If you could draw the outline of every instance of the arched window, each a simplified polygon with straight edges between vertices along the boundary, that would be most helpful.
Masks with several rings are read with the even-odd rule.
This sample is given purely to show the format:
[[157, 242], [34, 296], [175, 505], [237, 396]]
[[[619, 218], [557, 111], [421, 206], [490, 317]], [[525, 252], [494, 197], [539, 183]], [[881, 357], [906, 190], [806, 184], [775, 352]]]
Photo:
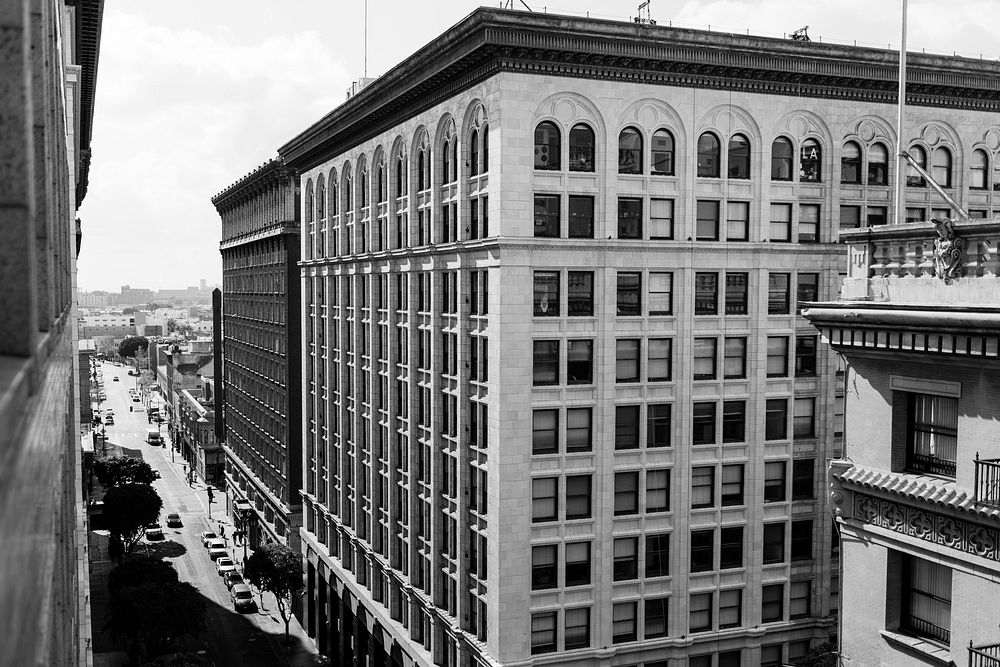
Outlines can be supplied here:
[[425, 177], [425, 154], [423, 149], [419, 149], [417, 155], [418, 187], [418, 191], [422, 191], [426, 188]]
[[329, 197], [329, 212], [331, 216], [337, 216], [339, 208], [338, 196], [338, 192], [334, 174], [331, 174], [330, 178]]
[[982, 150], [976, 150], [973, 152], [970, 164], [970, 189], [986, 189], [987, 185], [988, 163], [988, 158], [986, 153]]
[[384, 162], [381, 162], [377, 168], [377, 185], [378, 203], [384, 203], [387, 198], [386, 175], [386, 167]]
[[817, 140], [811, 138], [806, 140], [801, 144], [799, 165], [801, 182], [820, 182], [822, 174], [822, 150], [820, 145]]
[[560, 154], [561, 148], [559, 131], [554, 123], [546, 121], [541, 123], [536, 127], [534, 135], [534, 168], [540, 170], [560, 170]]
[[348, 213], [354, 210], [352, 198], [352, 183], [351, 174], [346, 174], [344, 180], [343, 195], [344, 207], [344, 211]]
[[709, 132], [705, 132], [699, 137], [698, 144], [698, 156], [697, 175], [700, 177], [719, 177], [720, 173], [720, 143], [717, 137], [713, 134]]
[[642, 147], [643, 141], [641, 133], [635, 127], [627, 127], [621, 131], [619, 136], [618, 157], [618, 174], [642, 174], [643, 160]]
[[[911, 187], [925, 187], [926, 183], [924, 179], [911, 164], [907, 161], [906, 182], [906, 186]], [[911, 146], [908, 152], [913, 159], [920, 167], [926, 171], [927, 166], [925, 150], [919, 146]]]
[[306, 188], [306, 197], [305, 204], [307, 219], [308, 222], [313, 222], [315, 219], [314, 194], [312, 180], [308, 180]]
[[728, 148], [728, 177], [735, 179], [750, 179], [750, 144], [748, 139], [742, 134], [737, 134], [730, 137]]
[[652, 135], [651, 144], [651, 173], [657, 175], [674, 175], [674, 137], [667, 129], [659, 129]]
[[844, 144], [841, 159], [841, 183], [846, 184], [861, 184], [861, 151], [860, 146], [855, 142], [849, 141]]
[[405, 167], [403, 158], [401, 156], [396, 159], [396, 197], [402, 197], [405, 193]]
[[477, 131], [473, 130], [469, 138], [470, 148], [470, 176], [475, 176], [479, 174], [479, 135]]
[[595, 136], [593, 131], [587, 124], [579, 123], [572, 128], [569, 135], [569, 170], [580, 172], [593, 172], [595, 168]]
[[484, 125], [482, 129], [482, 161], [481, 170], [484, 174], [489, 172], [489, 137], [488, 126]]
[[442, 182], [445, 183], [451, 182], [450, 175], [450, 142], [446, 140], [443, 145], [442, 154]]
[[940, 147], [934, 150], [932, 157], [932, 169], [931, 176], [941, 187], [948, 188], [952, 187], [952, 158], [950, 150], [944, 147]]
[[868, 159], [868, 185], [886, 185], [888, 182], [888, 152], [885, 146], [880, 143], [875, 143], [869, 148]]
[[360, 176], [360, 199], [361, 197], [360, 207], [364, 208], [369, 206], [368, 174], [367, 169], [361, 171]]
[[772, 142], [771, 161], [771, 179], [775, 181], [788, 181], [792, 180], [793, 158], [793, 149], [792, 142], [787, 138], [783, 137], [779, 137]]
[[325, 216], [325, 202], [326, 196], [324, 182], [322, 175], [317, 178], [316, 195], [317, 219], [323, 220]]

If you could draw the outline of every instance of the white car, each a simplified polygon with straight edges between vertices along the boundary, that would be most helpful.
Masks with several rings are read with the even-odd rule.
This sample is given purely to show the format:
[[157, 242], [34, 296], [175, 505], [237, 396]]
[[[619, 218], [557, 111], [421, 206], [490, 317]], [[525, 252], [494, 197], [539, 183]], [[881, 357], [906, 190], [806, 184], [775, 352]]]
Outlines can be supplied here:
[[164, 538], [161, 525], [155, 522], [154, 524], [148, 524], [145, 529], [145, 536], [147, 540], [158, 540]]
[[212, 531], [204, 531], [201, 535], [201, 539], [203, 546], [207, 548], [210, 542], [213, 540], [219, 539], [217, 534]]
[[226, 547], [226, 543], [220, 539], [210, 540], [208, 547], [208, 554], [213, 561], [223, 557], [227, 557], [228, 553]]
[[232, 559], [228, 556], [218, 557], [216, 563], [217, 571], [219, 575], [224, 577], [227, 573], [236, 571], [236, 566]]
[[108, 416], [112, 416], [115, 414], [113, 409], [111, 408], [109, 408], [105, 410], [105, 414]]
[[238, 584], [233, 586], [231, 593], [231, 598], [236, 610], [248, 609], [252, 610], [255, 605], [250, 587], [245, 584]]

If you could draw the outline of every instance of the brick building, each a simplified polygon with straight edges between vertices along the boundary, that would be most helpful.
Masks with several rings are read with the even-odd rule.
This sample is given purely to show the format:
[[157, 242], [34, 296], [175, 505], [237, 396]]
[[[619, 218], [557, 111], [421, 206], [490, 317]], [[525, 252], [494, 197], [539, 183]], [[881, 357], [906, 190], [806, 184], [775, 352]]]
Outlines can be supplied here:
[[[278, 159], [272, 160], [212, 198], [222, 222], [221, 252], [223, 263], [222, 326], [223, 379], [227, 496], [227, 508], [247, 531], [251, 546], [280, 540], [298, 550], [301, 503], [302, 448], [301, 443], [300, 320], [298, 190], [291, 171]], [[252, 519], [243, 525], [243, 517]]]

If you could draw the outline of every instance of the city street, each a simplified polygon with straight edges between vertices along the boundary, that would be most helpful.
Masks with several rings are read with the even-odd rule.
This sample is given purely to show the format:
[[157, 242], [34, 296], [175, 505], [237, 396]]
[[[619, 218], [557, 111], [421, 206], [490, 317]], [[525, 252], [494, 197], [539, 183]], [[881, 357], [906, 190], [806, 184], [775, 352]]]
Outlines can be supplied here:
[[[225, 494], [217, 490], [211, 508], [212, 520], [208, 518], [208, 499], [205, 484], [196, 481], [189, 486], [185, 474], [185, 464], [178, 453], [171, 462], [171, 449], [165, 427], [160, 429], [168, 447], [146, 444], [146, 429], [156, 425], [148, 422], [142, 403], [131, 400], [127, 389], [136, 387], [136, 378], [127, 375], [128, 368], [105, 363], [103, 367], [103, 383], [108, 399], [101, 402], [101, 410], [114, 409], [115, 424], [107, 427], [109, 454], [119, 446], [126, 455], [140, 456], [161, 474], [153, 485], [164, 501], [160, 521], [165, 539], [150, 541], [143, 538], [135, 548], [136, 552], [159, 556], [173, 564], [181, 580], [193, 584], [207, 600], [207, 633], [195, 640], [185, 641], [184, 645], [210, 660], [213, 665], [251, 666], [315, 664], [308, 642], [294, 619], [290, 626], [293, 652], [287, 657], [282, 649], [284, 627], [272, 596], [265, 594], [263, 607], [257, 595], [258, 607], [252, 612], [238, 613], [233, 608], [229, 593], [201, 541], [201, 531], [224, 528], [232, 557], [242, 570], [243, 548], [231, 544], [232, 523], [225, 515]], [[181, 516], [183, 527], [166, 527], [165, 515], [175, 512]], [[93, 548], [91, 557], [96, 560], [107, 559], [107, 552]], [[95, 615], [95, 635], [103, 622]], [[97, 591], [95, 582], [95, 598], [105, 591]]]

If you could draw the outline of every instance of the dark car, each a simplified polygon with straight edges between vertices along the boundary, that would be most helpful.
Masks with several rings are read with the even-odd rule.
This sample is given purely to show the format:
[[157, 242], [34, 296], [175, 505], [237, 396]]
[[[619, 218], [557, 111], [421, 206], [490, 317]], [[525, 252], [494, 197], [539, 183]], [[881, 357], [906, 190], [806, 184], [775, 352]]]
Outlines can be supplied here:
[[169, 527], [182, 527], [182, 521], [180, 515], [176, 513], [171, 513], [166, 516], [166, 525]]

